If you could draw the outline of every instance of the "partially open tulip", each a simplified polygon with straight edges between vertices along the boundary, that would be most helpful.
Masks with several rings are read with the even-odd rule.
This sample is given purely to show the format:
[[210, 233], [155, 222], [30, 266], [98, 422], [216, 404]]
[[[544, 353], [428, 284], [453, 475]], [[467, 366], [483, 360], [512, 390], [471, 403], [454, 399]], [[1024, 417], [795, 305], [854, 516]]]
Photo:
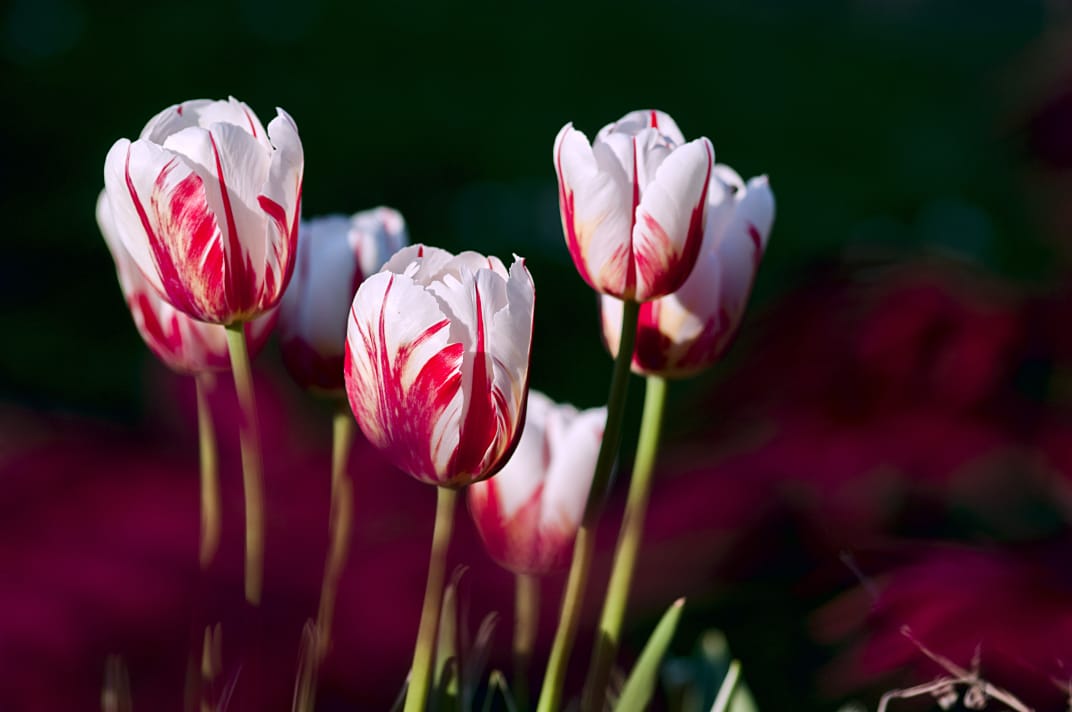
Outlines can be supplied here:
[[[773, 224], [775, 204], [766, 176], [751, 178], [746, 185], [730, 167], [718, 165], [709, 192], [709, 202], [703, 249], [695, 268], [683, 286], [673, 294], [641, 305], [632, 368], [637, 373], [676, 377], [691, 375], [712, 365], [723, 353], [733, 337], [742, 318], [749, 294]], [[622, 310], [621, 301], [603, 296], [601, 300], [603, 333], [611, 352], [617, 354]]]
[[383, 207], [357, 213], [351, 217], [334, 214], [301, 223], [297, 262], [294, 275], [281, 303], [279, 324], [280, 342], [284, 363], [292, 377], [303, 387], [341, 393], [344, 388], [343, 365], [348, 313], [357, 289], [364, 279], [378, 271], [388, 259], [408, 242], [405, 223], [398, 211]]
[[[118, 238], [109, 198], [103, 190], [97, 202], [97, 221], [115, 263], [118, 279], [138, 332], [151, 350], [173, 371], [192, 374], [230, 370], [230, 360], [224, 326], [195, 320], [164, 301], [139, 270]], [[245, 325], [246, 341], [251, 357], [257, 354], [267, 340], [275, 323], [278, 310], [272, 310]]]
[[535, 295], [532, 279], [522, 259], [517, 257], [508, 271], [499, 259], [468, 252], [453, 255], [443, 250], [419, 245], [404, 248], [388, 261], [382, 271], [362, 282], [353, 301], [347, 332], [345, 374], [348, 399], [363, 433], [398, 467], [423, 482], [456, 488], [490, 476], [500, 468], [513, 449], [520, 434], [526, 400]]
[[557, 135], [554, 148], [554, 161], [559, 183], [559, 201], [563, 228], [570, 254], [583, 279], [598, 292], [641, 303], [673, 292], [681, 286], [695, 264], [702, 240], [706, 195], [714, 161], [714, 149], [706, 137], [687, 143], [674, 121], [662, 111], [635, 111], [602, 129], [592, 143], [569, 123]]
[[232, 98], [226, 101], [195, 100], [169, 107], [150, 120], [136, 140], [120, 139], [111, 147], [105, 162], [105, 186], [113, 209], [118, 236], [147, 281], [175, 308], [201, 321], [224, 324], [250, 320], [277, 305], [293, 272], [303, 176], [303, 149], [293, 120], [281, 109], [265, 130], [257, 116], [244, 104]]
[[472, 485], [467, 490], [470, 513], [491, 557], [502, 566], [516, 573], [540, 575], [563, 567], [568, 563], [573, 543], [585, 509], [606, 418], [606, 407], [580, 412], [569, 404], [557, 404], [541, 393], [530, 391], [525, 428], [517, 449], [501, 471], [492, 478]]

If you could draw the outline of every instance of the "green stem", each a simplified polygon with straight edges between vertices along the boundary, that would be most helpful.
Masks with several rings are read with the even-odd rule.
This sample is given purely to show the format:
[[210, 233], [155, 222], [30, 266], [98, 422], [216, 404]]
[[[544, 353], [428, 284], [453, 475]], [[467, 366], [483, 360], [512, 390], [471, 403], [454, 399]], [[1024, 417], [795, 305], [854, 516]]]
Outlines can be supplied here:
[[584, 525], [594, 527], [598, 520], [610, 481], [610, 476], [619, 449], [633, 353], [634, 349], [640, 304], [626, 300], [623, 304], [623, 313], [618, 352], [614, 362], [607, 407], [608, 414], [584, 517]]
[[564, 594], [561, 612], [537, 707], [537, 712], [558, 712], [561, 706], [565, 673], [575, 638], [586, 581], [594, 551], [594, 529], [583, 525], [578, 532], [574, 547], [573, 558]]
[[438, 487], [437, 507], [427, 582], [404, 712], [424, 712], [430, 685], [432, 661], [435, 653], [438, 624], [443, 593], [443, 587], [446, 564], [446, 555], [453, 526], [454, 511], [457, 491], [444, 487]]
[[331, 505], [329, 521], [329, 548], [326, 560], [317, 620], [316, 653], [321, 661], [329, 648], [333, 614], [340, 578], [348, 555], [353, 521], [353, 486], [347, 475], [346, 468], [353, 440], [355, 423], [348, 405], [344, 402], [339, 405], [334, 416], [331, 485]]
[[608, 400], [608, 414], [583, 521], [576, 538], [573, 556], [562, 603], [559, 621], [541, 691], [537, 712], [557, 712], [560, 708], [566, 670], [575, 638], [589, 570], [594, 552], [595, 532], [619, 446], [640, 304], [625, 300], [618, 353], [615, 360]]
[[539, 580], [536, 576], [518, 573], [515, 577], [516, 598], [515, 605], [515, 626], [513, 647], [515, 662], [515, 677], [513, 687], [518, 708], [523, 712], [529, 708], [529, 696], [528, 675], [537, 632], [539, 617]]
[[592, 660], [584, 690], [582, 710], [602, 710], [611, 669], [617, 652], [630, 586], [643, 533], [644, 519], [650, 495], [652, 475], [657, 454], [667, 390], [667, 380], [658, 376], [648, 376], [643, 413], [638, 445], [626, 508], [618, 539], [612, 572], [606, 595]]
[[201, 536], [199, 552], [199, 560], [202, 571], [208, 569], [212, 562], [218, 549], [221, 532], [221, 519], [220, 488], [218, 474], [217, 443], [213, 419], [207, 399], [208, 379], [212, 377], [207, 374], [199, 374], [194, 376], [196, 388], [200, 459], [201, 516]]
[[240, 406], [240, 418], [239, 429], [244, 491], [246, 531], [245, 582], [245, 595], [248, 602], [255, 606], [259, 605], [262, 591], [264, 544], [264, 512], [263, 469], [260, 438], [256, 404], [251, 371], [243, 325], [239, 322], [225, 326], [236, 389]]

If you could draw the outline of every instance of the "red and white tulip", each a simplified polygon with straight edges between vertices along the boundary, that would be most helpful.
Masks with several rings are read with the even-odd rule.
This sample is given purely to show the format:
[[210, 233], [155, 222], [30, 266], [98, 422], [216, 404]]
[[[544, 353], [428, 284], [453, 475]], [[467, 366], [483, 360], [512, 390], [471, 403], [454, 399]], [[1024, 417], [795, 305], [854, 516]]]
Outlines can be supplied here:
[[569, 404], [557, 404], [540, 392], [530, 391], [525, 428], [516, 450], [501, 471], [492, 478], [471, 485], [467, 490], [470, 513], [491, 557], [502, 566], [516, 573], [537, 575], [563, 568], [569, 561], [573, 543], [584, 513], [606, 421], [606, 407], [580, 412]]
[[532, 280], [523, 260], [517, 257], [508, 271], [499, 259], [466, 251], [455, 256], [441, 249], [417, 245], [402, 249], [377, 273], [363, 282], [354, 298], [348, 324], [344, 371], [348, 398], [357, 421], [368, 440], [383, 450], [394, 465], [421, 481], [455, 489], [490, 476], [500, 468], [514, 448], [522, 428], [527, 391], [535, 294]]
[[[198, 321], [177, 310], [161, 297], [142, 274], [118, 238], [108, 194], [102, 191], [97, 202], [97, 221], [114, 260], [120, 285], [138, 331], [147, 345], [170, 369], [182, 373], [193, 374], [229, 370], [231, 366], [225, 329], [220, 325]], [[244, 325], [248, 350], [252, 358], [259, 352], [266, 342], [276, 321], [278, 311], [274, 309]]]
[[642, 303], [678, 290], [692, 269], [700, 250], [708, 185], [714, 163], [714, 149], [706, 137], [687, 143], [673, 119], [662, 111], [635, 111], [602, 129], [592, 143], [569, 123], [557, 135], [554, 148], [554, 161], [559, 183], [559, 204], [566, 241], [574, 263], [584, 280], [597, 292]]
[[118, 236], [147, 281], [173, 307], [197, 319], [225, 325], [254, 318], [277, 305], [291, 277], [296, 249], [304, 161], [302, 147], [294, 121], [281, 109], [265, 130], [257, 116], [243, 103], [232, 98], [226, 101], [192, 100], [168, 108], [149, 121], [137, 140], [120, 139], [111, 147], [105, 162], [105, 186], [113, 209]]
[[[773, 224], [775, 204], [766, 176], [754, 177], [745, 184], [736, 172], [724, 165], [718, 165], [709, 192], [709, 202], [703, 249], [696, 266], [684, 285], [673, 294], [641, 305], [632, 368], [636, 373], [678, 377], [691, 375], [715, 363], [728, 346], [743, 316], [748, 297]], [[612, 354], [617, 354], [623, 302], [603, 296], [601, 302], [604, 338]]]
[[343, 363], [349, 310], [358, 287], [368, 277], [380, 270], [386, 261], [409, 241], [402, 214], [390, 208], [380, 207], [351, 216], [334, 215], [317, 218], [301, 224], [296, 268], [291, 282], [281, 302], [279, 324], [280, 344], [284, 363], [292, 377], [303, 387], [332, 392], [344, 390]]

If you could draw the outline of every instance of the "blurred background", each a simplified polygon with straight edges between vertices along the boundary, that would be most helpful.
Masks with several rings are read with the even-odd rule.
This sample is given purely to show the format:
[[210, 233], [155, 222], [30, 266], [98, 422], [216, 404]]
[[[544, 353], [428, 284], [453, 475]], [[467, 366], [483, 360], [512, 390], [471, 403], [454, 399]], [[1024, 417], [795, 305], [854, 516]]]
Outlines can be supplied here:
[[[329, 409], [291, 386], [271, 345], [255, 364], [268, 450], [269, 548], [264, 614], [254, 622], [241, 605], [240, 467], [235, 432], [220, 430], [225, 497], [224, 545], [210, 575], [197, 574], [197, 455], [192, 383], [168, 373], [145, 348], [133, 327], [93, 215], [106, 152], [117, 138], [135, 136], [154, 113], [183, 99], [237, 96], [267, 120], [280, 105], [296, 119], [305, 147], [304, 216], [390, 205], [404, 213], [413, 241], [527, 258], [538, 289], [532, 386], [585, 408], [603, 403], [611, 365], [599, 341], [595, 298], [574, 271], [561, 235], [550, 147], [567, 120], [590, 135], [631, 109], [657, 107], [673, 115], [687, 137], [709, 136], [717, 157], [746, 176], [768, 173], [779, 206], [772, 237], [737, 344], [710, 374], [672, 387], [669, 421], [621, 661], [632, 661], [663, 608], [680, 594], [690, 596], [659, 705], [672, 707], [674, 681], [705, 630], [722, 629], [761, 710], [831, 710], [855, 700], [872, 710], [883, 690], [931, 680], [940, 670], [898, 631], [905, 624], [930, 648], [967, 668], [977, 647], [984, 675], [1041, 709], [1061, 709], [1072, 658], [1072, 336], [1067, 326], [1072, 300], [1072, 2], [880, 0], [457, 3], [248, 0], [159, 4], [78, 0], [9, 0], [0, 7], [0, 212], [5, 218], [0, 295], [0, 710], [94, 709], [108, 654], [121, 654], [129, 665], [136, 709], [181, 709], [188, 654], [206, 623], [220, 620], [234, 709], [288, 709], [302, 625], [315, 609], [327, 538]], [[434, 506], [432, 490], [398, 474], [361, 442], [352, 457], [358, 526], [339, 604], [335, 646], [323, 673], [320, 709], [387, 709], [405, 677], [417, 623]], [[463, 587], [475, 621], [491, 610], [502, 613], [492, 662], [508, 666], [513, 583], [486, 558], [462, 512], [451, 563], [470, 566]], [[562, 577], [544, 583], [541, 649], [549, 647]], [[604, 527], [596, 577], [605, 576], [622, 494], [621, 478]], [[234, 392], [223, 377], [212, 401], [220, 422], [234, 414]], [[591, 642], [591, 614], [572, 658], [582, 672]], [[638, 421], [641, 384], [635, 380], [628, 422]]]

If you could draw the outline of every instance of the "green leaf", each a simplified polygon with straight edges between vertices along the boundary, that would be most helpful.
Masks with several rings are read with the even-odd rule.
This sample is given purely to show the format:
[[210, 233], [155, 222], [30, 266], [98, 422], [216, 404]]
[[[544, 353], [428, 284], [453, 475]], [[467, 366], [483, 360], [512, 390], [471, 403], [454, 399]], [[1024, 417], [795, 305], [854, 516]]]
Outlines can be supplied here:
[[730, 704], [734, 697], [740, 677], [740, 661], [734, 660], [730, 665], [710, 712], [727, 712], [730, 708]]
[[483, 712], [490, 712], [492, 708], [493, 700], [497, 692], [501, 695], [505, 702], [507, 712], [518, 712], [505, 677], [500, 670], [494, 670], [489, 677], [488, 689], [483, 706]]
[[662, 617], [645, 646], [624, 687], [615, 708], [615, 712], [642, 712], [647, 706], [653, 694], [660, 664], [668, 648], [680, 619], [684, 602], [684, 597], [674, 602]]
[[317, 633], [317, 627], [313, 621], [309, 619], [303, 627], [301, 644], [298, 662], [298, 667], [292, 703], [292, 712], [311, 712], [315, 709], [316, 686], [318, 676], [319, 662], [317, 651], [318, 646]]

